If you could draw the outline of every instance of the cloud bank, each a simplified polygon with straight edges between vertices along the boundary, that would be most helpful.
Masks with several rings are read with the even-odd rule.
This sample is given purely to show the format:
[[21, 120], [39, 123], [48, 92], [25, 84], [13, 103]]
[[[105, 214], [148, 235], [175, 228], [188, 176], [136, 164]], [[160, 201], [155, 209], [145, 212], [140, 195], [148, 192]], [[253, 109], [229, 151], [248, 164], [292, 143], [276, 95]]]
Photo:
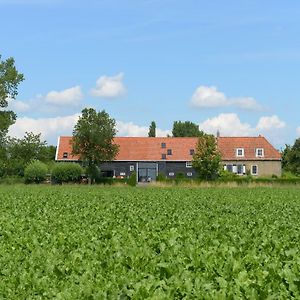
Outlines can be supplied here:
[[252, 97], [247, 97], [229, 98], [223, 93], [217, 90], [216, 86], [207, 87], [209, 86], [199, 86], [194, 93], [192, 97], [190, 102], [192, 106], [200, 108], [211, 108], [230, 107], [234, 107], [245, 110], [250, 111], [262, 111], [263, 107]]

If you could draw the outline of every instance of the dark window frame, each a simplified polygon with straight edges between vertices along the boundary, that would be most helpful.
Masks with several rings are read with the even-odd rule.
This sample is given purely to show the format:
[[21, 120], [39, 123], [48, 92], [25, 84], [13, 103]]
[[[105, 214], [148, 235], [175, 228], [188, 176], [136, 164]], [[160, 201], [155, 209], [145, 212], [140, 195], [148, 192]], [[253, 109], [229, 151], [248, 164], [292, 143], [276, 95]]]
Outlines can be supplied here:
[[166, 148], [166, 143], [162, 142], [161, 144], [161, 148]]
[[166, 158], [166, 154], [162, 153], [161, 159], [162, 158], [164, 161]]
[[172, 155], [172, 149], [167, 149], [167, 155]]

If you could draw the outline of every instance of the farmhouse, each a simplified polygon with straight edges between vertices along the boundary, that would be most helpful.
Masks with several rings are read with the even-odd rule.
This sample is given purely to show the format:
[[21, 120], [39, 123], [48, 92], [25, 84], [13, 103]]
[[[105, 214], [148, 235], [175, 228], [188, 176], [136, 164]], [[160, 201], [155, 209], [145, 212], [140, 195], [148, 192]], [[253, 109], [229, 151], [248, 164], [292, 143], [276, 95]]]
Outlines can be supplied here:
[[[113, 142], [120, 146], [119, 153], [114, 161], [104, 163], [99, 167], [104, 176], [113, 177], [125, 177], [130, 176], [132, 172], [136, 171], [137, 175], [137, 180], [141, 182], [145, 181], [154, 180], [159, 173], [170, 178], [175, 178], [178, 173], [182, 173], [187, 177], [193, 178], [197, 177], [196, 171], [192, 167], [192, 160], [198, 139], [193, 137], [116, 137]], [[255, 137], [220, 137], [216, 138], [218, 148], [221, 153], [222, 162], [224, 169], [242, 176], [248, 174], [255, 176], [262, 176], [281, 175], [281, 154], [262, 136]], [[60, 136], [58, 142], [56, 156], [56, 161], [73, 162], [79, 162], [79, 156], [72, 156], [72, 137], [68, 136]]]

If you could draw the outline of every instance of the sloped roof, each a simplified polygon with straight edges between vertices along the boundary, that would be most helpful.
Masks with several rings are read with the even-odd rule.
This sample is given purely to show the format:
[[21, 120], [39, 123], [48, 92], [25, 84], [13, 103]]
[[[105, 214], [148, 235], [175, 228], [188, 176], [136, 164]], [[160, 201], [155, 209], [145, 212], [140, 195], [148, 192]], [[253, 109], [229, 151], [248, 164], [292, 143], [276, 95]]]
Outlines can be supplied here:
[[[192, 137], [182, 137], [178, 138], [170, 137], [116, 137], [113, 142], [120, 146], [116, 161], [157, 161], [161, 160], [172, 161], [192, 161], [192, 156], [189, 151], [196, 148], [197, 140], [199, 139]], [[218, 147], [222, 156], [222, 160], [281, 160], [281, 155], [264, 137], [260, 136], [258, 137], [220, 137], [217, 139]], [[78, 156], [71, 156], [72, 148], [72, 137], [68, 136], [59, 137], [56, 156], [56, 160], [63, 160], [67, 161], [78, 160]], [[264, 148], [264, 158], [256, 158], [256, 148]], [[236, 156], [236, 148], [244, 148], [244, 157], [238, 158]], [[172, 155], [167, 155], [167, 150], [172, 149]], [[162, 159], [162, 154], [166, 154], [166, 159]], [[68, 154], [66, 159], [63, 156], [64, 152]], [[162, 148], [162, 143], [165, 143], [166, 148]]]

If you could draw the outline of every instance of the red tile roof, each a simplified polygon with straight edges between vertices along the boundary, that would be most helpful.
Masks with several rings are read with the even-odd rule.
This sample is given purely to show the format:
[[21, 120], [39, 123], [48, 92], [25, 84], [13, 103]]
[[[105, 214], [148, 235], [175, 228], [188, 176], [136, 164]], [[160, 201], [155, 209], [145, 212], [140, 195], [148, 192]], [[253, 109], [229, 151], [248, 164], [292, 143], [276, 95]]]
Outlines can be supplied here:
[[[190, 153], [190, 149], [196, 149], [197, 138], [191, 137], [183, 137], [179, 138], [169, 137], [157, 137], [153, 138], [147, 137], [115, 137], [114, 142], [120, 146], [116, 161], [157, 161], [161, 160], [172, 161], [192, 161], [192, 156]], [[217, 139], [218, 147], [222, 156], [222, 160], [281, 160], [281, 155], [264, 137], [260, 136], [258, 137], [220, 137]], [[72, 149], [72, 137], [68, 136], [63, 136], [59, 138], [56, 156], [56, 160], [78, 160], [80, 157], [71, 155]], [[264, 148], [264, 158], [256, 158], [256, 148]], [[236, 156], [236, 148], [244, 148], [244, 157], [238, 158]], [[172, 155], [167, 155], [167, 150], [172, 149]], [[162, 159], [162, 154], [166, 154], [166, 159]], [[165, 143], [166, 148], [162, 148], [162, 143]], [[63, 157], [64, 153], [67, 153], [67, 158]]]

